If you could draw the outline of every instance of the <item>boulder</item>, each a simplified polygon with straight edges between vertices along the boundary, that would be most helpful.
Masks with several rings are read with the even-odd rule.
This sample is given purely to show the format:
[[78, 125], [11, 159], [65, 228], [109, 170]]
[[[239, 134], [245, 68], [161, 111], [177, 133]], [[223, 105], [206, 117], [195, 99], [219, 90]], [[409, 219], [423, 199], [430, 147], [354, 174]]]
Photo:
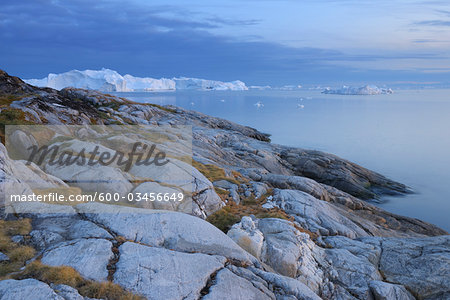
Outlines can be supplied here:
[[252, 255], [259, 259], [260, 258], [263, 246], [264, 237], [260, 230], [257, 229], [255, 224], [250, 217], [244, 216], [239, 223], [233, 225], [227, 233], [228, 236], [234, 241], [242, 248]]

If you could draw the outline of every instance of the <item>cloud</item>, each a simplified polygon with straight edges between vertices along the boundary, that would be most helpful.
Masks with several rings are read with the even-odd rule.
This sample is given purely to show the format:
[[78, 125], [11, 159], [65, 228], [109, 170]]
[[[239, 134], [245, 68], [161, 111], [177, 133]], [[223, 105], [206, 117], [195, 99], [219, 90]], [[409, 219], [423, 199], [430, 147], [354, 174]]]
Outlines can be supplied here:
[[412, 24], [417, 25], [436, 26], [450, 26], [450, 21], [446, 20], [427, 20], [423, 21], [415, 22]]
[[[305, 82], [325, 82], [337, 79], [366, 78], [403, 76], [404, 73], [389, 73], [390, 61], [407, 58], [419, 58], [425, 60], [439, 60], [438, 56], [412, 54], [384, 55], [349, 55], [336, 50], [310, 47], [296, 48], [262, 40], [257, 37], [238, 38], [225, 35], [212, 34], [213, 29], [228, 26], [235, 30], [242, 26], [256, 26], [262, 21], [255, 19], [232, 19], [213, 14], [207, 15], [172, 5], [151, 5], [135, 2], [77, 0], [71, 1], [27, 0], [20, 1], [4, 0], [0, 12], [0, 68], [4, 68], [10, 73], [27, 78], [40, 78], [51, 72], [59, 73], [74, 69], [98, 69], [105, 66], [124, 74], [159, 77], [187, 76], [226, 80], [240, 79], [252, 84], [285, 84]], [[378, 70], [374, 73], [374, 64], [385, 69], [384, 73]]]
[[220, 18], [222, 17], [215, 16], [215, 17], [205, 19], [212, 23], [224, 25], [233, 26], [250, 26], [257, 25], [261, 23], [261, 20], [259, 19], [236, 20], [232, 19]]
[[417, 40], [412, 40], [412, 43], [419, 44], [435, 43], [439, 43], [443, 42], [443, 41], [435, 39], [415, 39]]

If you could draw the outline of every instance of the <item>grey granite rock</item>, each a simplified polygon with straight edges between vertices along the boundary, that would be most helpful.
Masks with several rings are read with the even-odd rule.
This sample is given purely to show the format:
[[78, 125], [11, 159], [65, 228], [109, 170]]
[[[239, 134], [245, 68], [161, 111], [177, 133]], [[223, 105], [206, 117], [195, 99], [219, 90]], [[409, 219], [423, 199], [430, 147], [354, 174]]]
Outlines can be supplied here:
[[411, 293], [406, 290], [404, 286], [398, 285], [393, 284], [380, 281], [372, 281], [368, 283], [375, 299], [376, 300], [412, 300], [416, 299], [411, 295]]
[[40, 300], [64, 300], [64, 298], [58, 295], [46, 284], [40, 281], [34, 279], [30, 279], [18, 280], [9, 279], [7, 280], [0, 281], [0, 299], [5, 300], [31, 299]]
[[114, 275], [114, 282], [133, 292], [144, 296], [148, 299], [197, 299], [213, 273], [222, 268], [226, 260], [224, 257], [207, 255], [198, 253], [191, 254], [172, 251], [162, 248], [152, 247], [126, 242], [119, 249], [121, 255], [119, 260], [116, 265], [117, 269]]
[[381, 175], [371, 171], [358, 165], [333, 155], [317, 151], [290, 148], [281, 152], [281, 157], [293, 166], [294, 172], [298, 175], [305, 176], [310, 178], [337, 188], [343, 191], [364, 199], [368, 199], [377, 197], [377, 193], [398, 194], [412, 192], [405, 185], [392, 181]]
[[224, 204], [220, 198], [216, 193], [212, 184], [205, 176], [192, 166], [182, 161], [172, 158], [171, 158], [168, 163], [161, 166], [157, 166], [153, 164], [148, 166], [144, 165], [135, 165], [130, 169], [129, 173], [135, 176], [169, 186], [173, 186], [186, 191], [192, 194], [193, 206], [193, 214], [203, 218], [220, 209]]
[[343, 235], [351, 238], [363, 236], [368, 236], [367, 232], [365, 231], [342, 213], [335, 207], [325, 201], [319, 200], [310, 195], [300, 191], [292, 190], [283, 190], [275, 189], [273, 201], [281, 208], [294, 217], [297, 222], [307, 229], [313, 232], [316, 232], [322, 235]]
[[91, 238], [95, 238], [112, 239], [113, 237], [109, 232], [93, 223], [88, 221], [82, 220], [76, 220], [73, 224], [69, 229], [69, 233], [70, 239]]
[[242, 248], [252, 255], [260, 260], [263, 247], [264, 237], [261, 231], [257, 229], [255, 224], [250, 217], [244, 216], [239, 223], [233, 225], [231, 229], [226, 234]]
[[256, 259], [247, 253], [222, 232], [211, 224], [199, 218], [186, 214], [175, 212], [142, 209], [96, 203], [85, 203], [76, 206], [77, 210], [88, 219], [107, 228], [111, 231], [130, 240], [152, 246], [162, 247], [184, 252], [196, 252], [215, 255], [220, 255], [240, 262], [245, 265], [252, 264]]
[[242, 300], [259, 300], [270, 299], [275, 300], [275, 295], [271, 292], [267, 292], [265, 293], [257, 288], [249, 281], [236, 275], [228, 269], [224, 268], [219, 271], [216, 276], [213, 285], [210, 287], [207, 295], [202, 298], [208, 300], [218, 300], [222, 299], [225, 300], [229, 299]]
[[[162, 201], [145, 201], [133, 202], [134, 206], [146, 208], [150, 209], [154, 209], [176, 211], [188, 213], [192, 213], [192, 199], [188, 196], [182, 201], [178, 201], [178, 197], [176, 200]], [[141, 198], [146, 197], [148, 198], [150, 193], [154, 193], [155, 198], [157, 194], [166, 194], [170, 196], [174, 195], [177, 197], [178, 194], [184, 192], [182, 190], [174, 187], [169, 187], [161, 185], [155, 182], [144, 182], [136, 187], [133, 191], [137, 200], [138, 195]]]
[[236, 204], [239, 204], [240, 202], [240, 197], [238, 192], [239, 186], [226, 180], [220, 180], [213, 182], [213, 185], [218, 188], [226, 190], [229, 192], [231, 197]]
[[119, 193], [122, 197], [132, 190], [132, 185], [124, 174], [120, 169], [108, 166], [97, 165], [89, 166], [80, 166], [76, 164], [68, 166], [64, 165], [48, 165], [45, 166], [45, 171], [54, 176], [58, 177], [74, 186], [81, 188], [84, 192], [113, 193]]
[[318, 199], [323, 200], [329, 200], [330, 196], [328, 192], [322, 185], [315, 181], [311, 179], [305, 177], [299, 176], [292, 176], [277, 174], [272, 174], [262, 174], [260, 180], [266, 182], [270, 184], [274, 187], [281, 189], [286, 189], [299, 190], [311, 195]]
[[64, 265], [72, 267], [78, 271], [83, 277], [94, 280], [103, 281], [107, 279], [108, 274], [107, 267], [109, 261], [113, 256], [112, 249], [112, 244], [110, 241], [102, 239], [79, 239], [71, 241], [63, 242], [44, 252], [41, 261], [45, 264], [52, 266], [60, 266]]
[[318, 300], [322, 299], [318, 296], [305, 285], [299, 281], [291, 278], [273, 273], [266, 272], [252, 267], [250, 270], [267, 282], [274, 286], [274, 290], [276, 291], [276, 296], [292, 296], [298, 299], [311, 300]]
[[1, 252], [0, 253], [0, 262], [2, 262], [9, 261], [9, 257], [5, 254]]
[[31, 238], [31, 242], [37, 249], [42, 250], [43, 250], [53, 245], [63, 241], [65, 239], [59, 234], [51, 231], [43, 230], [33, 230], [30, 234]]
[[337, 282], [353, 295], [357, 295], [359, 299], [370, 299], [370, 291], [368, 283], [373, 280], [382, 280], [382, 277], [375, 266], [370, 263], [367, 259], [356, 256], [352, 254], [346, 249], [326, 249], [326, 259], [329, 263], [328, 268], [325, 268], [332, 282]]
[[25, 238], [21, 235], [14, 235], [16, 236], [12, 236], [11, 239], [12, 242], [20, 244], [21, 243], [23, 243], [24, 239]]
[[57, 294], [66, 300], [85, 300], [85, 297], [81, 296], [78, 291], [74, 288], [67, 285], [61, 284], [50, 284], [51, 287], [55, 292]]
[[450, 278], [449, 274], [450, 266], [450, 235], [418, 239], [402, 239], [388, 238], [380, 239], [380, 244], [382, 251], [379, 264], [379, 268], [388, 282], [404, 285], [410, 291], [416, 296], [426, 299], [444, 299], [450, 297]]

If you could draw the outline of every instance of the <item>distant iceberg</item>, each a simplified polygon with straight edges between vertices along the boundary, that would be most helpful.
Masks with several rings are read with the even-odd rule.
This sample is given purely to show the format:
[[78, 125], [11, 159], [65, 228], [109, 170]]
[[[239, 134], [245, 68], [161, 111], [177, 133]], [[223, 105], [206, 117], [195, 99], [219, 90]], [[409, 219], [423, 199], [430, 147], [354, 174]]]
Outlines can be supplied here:
[[384, 88], [380, 88], [374, 85], [366, 85], [361, 87], [357, 87], [343, 86], [342, 88], [338, 89], [334, 89], [326, 88], [326, 89], [322, 91], [322, 93], [327, 94], [351, 95], [370, 95], [389, 94], [393, 94], [393, 90], [391, 89]]
[[74, 70], [59, 74], [50, 74], [46, 77], [42, 79], [29, 79], [24, 81], [29, 84], [41, 87], [48, 87], [60, 90], [66, 87], [71, 87], [98, 90], [105, 92], [123, 92], [146, 91], [181, 90], [249, 90], [243, 81], [238, 81], [226, 82], [184, 77], [170, 79], [166, 78], [157, 79], [146, 77], [136, 77], [128, 74], [123, 76], [113, 70], [103, 68], [100, 70], [83, 70], [85, 71]]

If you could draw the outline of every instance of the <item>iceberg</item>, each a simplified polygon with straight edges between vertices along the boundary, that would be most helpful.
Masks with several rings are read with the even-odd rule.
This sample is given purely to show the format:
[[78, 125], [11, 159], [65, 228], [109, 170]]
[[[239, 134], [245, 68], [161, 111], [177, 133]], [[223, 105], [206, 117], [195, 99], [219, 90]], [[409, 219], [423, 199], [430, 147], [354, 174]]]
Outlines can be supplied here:
[[244, 82], [238, 80], [230, 82], [226, 82], [193, 78], [182, 77], [169, 79], [170, 78], [162, 78], [158, 79], [147, 77], [137, 77], [127, 74], [123, 76], [113, 70], [103, 68], [100, 70], [83, 70], [85, 71], [73, 70], [59, 74], [50, 73], [47, 77], [40, 79], [32, 79], [24, 80], [26, 83], [40, 87], [48, 87], [60, 90], [67, 87], [71, 87], [89, 89], [107, 92], [125, 92], [148, 91], [187, 90], [235, 90], [239, 91], [248, 89]]
[[374, 85], [364, 85], [366, 86], [359, 87], [343, 86], [342, 88], [338, 89], [333, 89], [327, 88], [321, 92], [324, 94], [329, 94], [350, 95], [370, 95], [389, 94], [393, 94], [393, 90], [388, 88], [380, 88]]

